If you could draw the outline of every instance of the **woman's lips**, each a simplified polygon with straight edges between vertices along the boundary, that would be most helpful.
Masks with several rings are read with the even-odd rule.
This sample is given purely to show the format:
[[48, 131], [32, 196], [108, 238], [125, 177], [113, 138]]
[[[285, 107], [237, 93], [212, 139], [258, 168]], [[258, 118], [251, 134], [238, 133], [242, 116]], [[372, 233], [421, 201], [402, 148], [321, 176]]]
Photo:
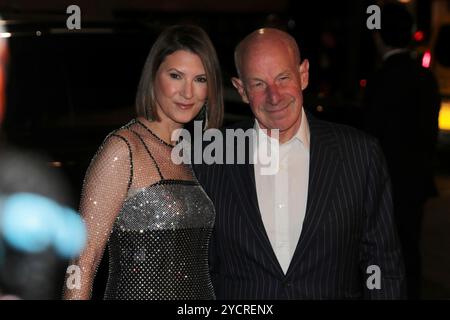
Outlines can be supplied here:
[[192, 108], [194, 105], [194, 103], [189, 104], [177, 103], [176, 104], [177, 106], [182, 109], [185, 110]]

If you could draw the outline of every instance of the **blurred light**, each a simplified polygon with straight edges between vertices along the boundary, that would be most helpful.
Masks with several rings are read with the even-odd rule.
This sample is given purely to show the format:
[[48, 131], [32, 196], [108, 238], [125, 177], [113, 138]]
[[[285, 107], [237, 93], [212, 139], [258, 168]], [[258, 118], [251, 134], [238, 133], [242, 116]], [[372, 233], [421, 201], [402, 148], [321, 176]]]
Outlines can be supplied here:
[[319, 105], [316, 107], [316, 110], [319, 112], [323, 112], [324, 110], [323, 106]]
[[422, 31], [416, 31], [413, 36], [414, 40], [418, 42], [422, 41], [424, 38], [424, 32]]
[[365, 79], [361, 79], [360, 82], [360, 86], [363, 88], [365, 88], [367, 84], [367, 80]]
[[444, 101], [446, 102], [442, 102], [441, 107], [439, 114], [439, 129], [442, 130], [450, 131], [450, 101]]
[[39, 31], [36, 31], [36, 36], [41, 36], [42, 35], [41, 31], [37, 30]]
[[425, 68], [429, 68], [431, 63], [431, 54], [429, 50], [427, 50], [424, 54], [422, 58], [422, 66]]
[[50, 162], [49, 164], [51, 167], [58, 168], [62, 167], [62, 162], [56, 161], [52, 161], [54, 162]]
[[70, 30], [66, 28], [52, 28], [47, 32], [50, 34], [62, 34], [79, 33], [100, 34], [113, 34], [115, 29], [111, 28], [86, 28]]
[[398, 0], [398, 2], [405, 4], [411, 3], [410, 2], [410, 0]]
[[9, 38], [11, 37], [11, 33], [7, 32], [1, 32], [0, 34], [0, 38]]

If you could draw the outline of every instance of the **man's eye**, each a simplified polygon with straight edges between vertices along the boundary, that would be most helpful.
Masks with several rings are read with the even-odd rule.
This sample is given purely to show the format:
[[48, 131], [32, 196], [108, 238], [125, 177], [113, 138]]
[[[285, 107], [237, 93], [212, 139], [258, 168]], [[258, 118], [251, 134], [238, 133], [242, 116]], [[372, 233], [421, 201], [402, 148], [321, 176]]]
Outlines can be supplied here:
[[180, 75], [179, 75], [175, 73], [170, 73], [169, 76], [173, 79], [181, 79]]
[[202, 83], [206, 83], [207, 81], [206, 77], [200, 77], [196, 79], [198, 83], [199, 82]]

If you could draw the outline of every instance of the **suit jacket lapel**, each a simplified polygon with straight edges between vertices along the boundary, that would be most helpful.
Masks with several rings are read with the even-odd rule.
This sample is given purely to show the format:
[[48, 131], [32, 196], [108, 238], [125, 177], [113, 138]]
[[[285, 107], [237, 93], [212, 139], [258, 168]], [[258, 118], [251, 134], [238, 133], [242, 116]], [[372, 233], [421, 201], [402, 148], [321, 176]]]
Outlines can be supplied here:
[[[247, 146], [246, 150], [247, 156], [245, 164], [230, 165], [226, 165], [228, 175], [229, 175], [233, 185], [232, 191], [237, 199], [238, 199], [242, 209], [241, 213], [247, 223], [248, 228], [250, 229], [257, 241], [261, 246], [263, 252], [270, 263], [273, 270], [275, 270], [280, 275], [284, 275], [273, 250], [262, 220], [257, 197], [254, 169], [254, 165], [249, 163], [248, 154], [249, 147]], [[245, 130], [249, 128], [244, 128]]]
[[335, 187], [341, 161], [336, 138], [326, 123], [318, 121], [308, 114], [308, 120], [310, 127], [310, 160], [309, 179], [307, 203], [306, 213], [300, 238], [287, 273], [287, 277], [296, 270], [296, 266], [300, 263], [318, 228], [329, 205], [330, 205]]

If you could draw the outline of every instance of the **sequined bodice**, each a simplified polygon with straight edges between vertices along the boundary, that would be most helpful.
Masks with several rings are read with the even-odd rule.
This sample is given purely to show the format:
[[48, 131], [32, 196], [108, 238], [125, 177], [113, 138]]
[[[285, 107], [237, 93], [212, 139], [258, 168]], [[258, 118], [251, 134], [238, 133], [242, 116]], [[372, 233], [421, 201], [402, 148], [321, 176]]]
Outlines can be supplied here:
[[158, 125], [143, 118], [134, 120], [109, 135], [102, 144], [91, 162], [85, 177], [80, 205], [80, 210], [87, 228], [88, 242], [80, 257], [70, 262], [79, 273], [80, 285], [65, 285], [64, 298], [69, 299], [87, 299], [92, 296], [94, 279], [105, 248], [109, 249], [109, 272], [104, 299], [162, 299], [166, 300], [215, 299], [208, 264], [208, 246], [214, 223], [215, 213], [213, 204], [196, 179], [190, 165], [172, 161], [172, 155], [177, 149], [157, 136], [150, 128], [158, 129]]
[[213, 205], [197, 182], [176, 180], [163, 180], [148, 187], [132, 192], [123, 205], [114, 225], [109, 244], [110, 260], [110, 270], [105, 299], [213, 299], [214, 295], [208, 269], [208, 243], [214, 222], [214, 210]]
[[85, 176], [80, 204], [80, 211], [86, 226], [88, 238], [85, 248], [78, 258], [71, 261], [70, 267], [76, 274], [67, 273], [63, 294], [65, 299], [88, 299], [92, 296], [94, 279], [105, 248], [109, 247], [109, 273], [104, 299], [111, 299], [169, 300], [211, 299], [215, 298], [208, 265], [208, 246], [214, 223], [215, 216], [214, 205], [199, 184], [190, 165], [171, 160], [178, 149], [163, 140], [153, 132], [151, 128], [165, 131], [158, 124], [149, 122], [144, 118], [134, 120], [108, 135], [93, 158]]

